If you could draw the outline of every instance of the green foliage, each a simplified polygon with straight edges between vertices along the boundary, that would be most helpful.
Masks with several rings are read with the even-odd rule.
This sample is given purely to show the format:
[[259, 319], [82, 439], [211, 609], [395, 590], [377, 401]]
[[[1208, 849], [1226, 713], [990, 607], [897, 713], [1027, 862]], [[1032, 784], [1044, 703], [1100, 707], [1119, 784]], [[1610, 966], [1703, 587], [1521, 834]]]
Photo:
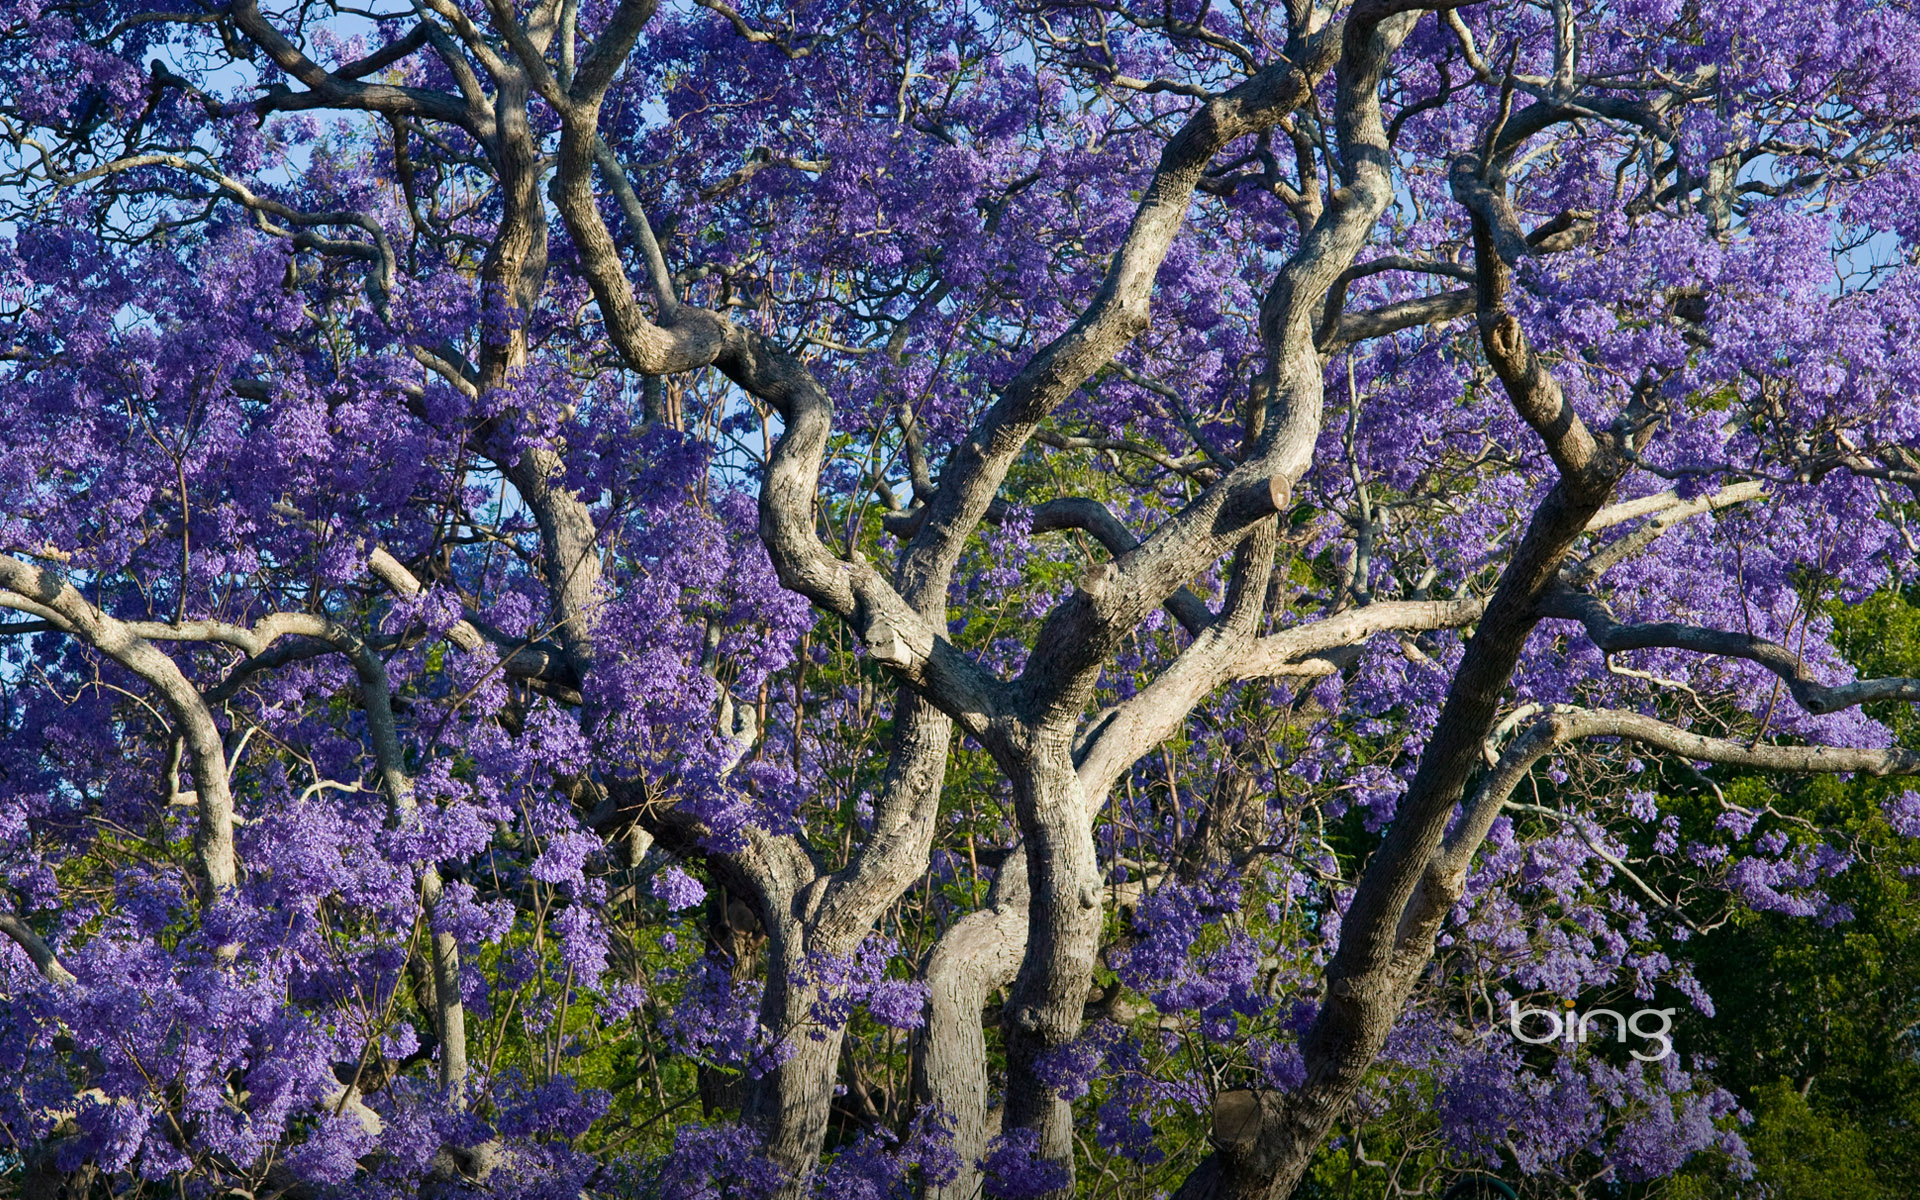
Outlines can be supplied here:
[[[1911, 676], [1920, 670], [1920, 597], [1885, 590], [1854, 606], [1833, 602], [1828, 608], [1835, 627], [1835, 643], [1863, 677]], [[1867, 707], [1867, 712], [1891, 728], [1902, 745], [1920, 745], [1920, 718], [1911, 705], [1890, 702]]]
[[1783, 1079], [1761, 1089], [1757, 1095], [1758, 1112], [1747, 1138], [1758, 1169], [1755, 1184], [1764, 1183], [1769, 1200], [1889, 1200], [1912, 1193], [1889, 1186], [1871, 1166], [1875, 1140], [1863, 1129], [1844, 1117], [1820, 1112]]
[[[1693, 1174], [1677, 1194], [1701, 1200], [1766, 1196], [1771, 1200], [1892, 1200], [1920, 1195], [1920, 846], [1889, 829], [1880, 806], [1911, 781], [1822, 777], [1791, 784], [1743, 776], [1722, 784], [1730, 800], [1745, 804], [1772, 803], [1778, 811], [1810, 821], [1849, 841], [1859, 864], [1831, 881], [1828, 890], [1853, 916], [1828, 927], [1779, 914], [1741, 913], [1702, 940], [1695, 953], [1699, 976], [1719, 1008], [1712, 1019], [1693, 1019], [1680, 1031], [1681, 1042], [1718, 1060], [1716, 1077], [1739, 1096], [1754, 1121], [1745, 1131], [1757, 1172], [1749, 1182]], [[1885, 591], [1856, 606], [1831, 605], [1837, 641], [1862, 676], [1920, 675], [1920, 597]], [[1920, 723], [1904, 704], [1872, 712], [1908, 747], [1920, 746]]]

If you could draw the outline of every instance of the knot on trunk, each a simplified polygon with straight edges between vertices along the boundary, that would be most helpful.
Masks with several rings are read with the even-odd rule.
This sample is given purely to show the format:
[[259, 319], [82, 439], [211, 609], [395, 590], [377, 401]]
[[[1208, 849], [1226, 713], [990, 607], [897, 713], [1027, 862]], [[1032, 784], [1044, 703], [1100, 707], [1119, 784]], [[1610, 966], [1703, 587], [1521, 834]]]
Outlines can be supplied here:
[[1240, 1089], [1221, 1093], [1215, 1100], [1212, 1121], [1212, 1138], [1221, 1148], [1243, 1151], [1256, 1143], [1264, 1123], [1264, 1111], [1259, 1094], [1249, 1089]]
[[1218, 1094], [1213, 1105], [1212, 1137], [1217, 1153], [1221, 1178], [1230, 1185], [1215, 1195], [1264, 1195], [1287, 1149], [1285, 1101], [1279, 1093], [1249, 1089], [1237, 1089]]
[[914, 659], [909, 644], [899, 629], [889, 622], [882, 620], [874, 623], [865, 640], [868, 653], [881, 663], [901, 667], [910, 666]]
[[1097, 599], [1102, 595], [1117, 572], [1113, 563], [1102, 561], [1090, 565], [1083, 574], [1078, 586], [1080, 590], [1090, 598]]

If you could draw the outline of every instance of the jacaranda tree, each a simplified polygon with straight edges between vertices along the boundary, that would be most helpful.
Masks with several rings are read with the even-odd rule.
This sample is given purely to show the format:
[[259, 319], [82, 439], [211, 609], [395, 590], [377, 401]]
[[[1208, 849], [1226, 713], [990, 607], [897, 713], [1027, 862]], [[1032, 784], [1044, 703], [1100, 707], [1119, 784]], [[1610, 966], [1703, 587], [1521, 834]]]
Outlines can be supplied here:
[[[1809, 778], [1920, 774], [1900, 731], [1920, 678], [1858, 677], [1834, 635], [1836, 608], [1915, 583], [1920, 486], [1920, 15], [1907, 0], [1286, 0], [692, 0], [5, 0], [0, 20], [0, 865], [0, 1156], [23, 1195], [1283, 1197], [1333, 1169], [1429, 1196], [1461, 1169], [1492, 1169], [1545, 1195], [1601, 1195], [1705, 1162], [1741, 1177], [1743, 1112], [1684, 1043], [1662, 1057], [1640, 1011], [1713, 1013], [1688, 950], [1742, 910], [1835, 924], [1858, 837]], [[1920, 794], [1873, 784], [1875, 829], [1920, 835]]]

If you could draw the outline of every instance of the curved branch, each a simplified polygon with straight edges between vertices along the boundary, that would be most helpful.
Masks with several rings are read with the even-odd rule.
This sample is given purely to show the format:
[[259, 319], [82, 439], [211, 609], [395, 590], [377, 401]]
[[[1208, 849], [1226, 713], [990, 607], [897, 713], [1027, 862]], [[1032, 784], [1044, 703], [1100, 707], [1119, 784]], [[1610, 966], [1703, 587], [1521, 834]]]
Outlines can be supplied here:
[[77, 979], [60, 961], [57, 955], [47, 942], [22, 919], [12, 912], [0, 911], [0, 932], [12, 940], [26, 953], [43, 976], [56, 986], [67, 986], [76, 983]]
[[852, 854], [846, 866], [828, 881], [812, 932], [812, 949], [835, 955], [847, 955], [886, 907], [927, 871], [944, 778], [952, 722], [944, 713], [906, 687], [897, 689], [894, 716], [895, 730], [879, 797], [874, 806], [874, 833]]
[[955, 451], [945, 470], [928, 519], [907, 551], [902, 576], [909, 595], [924, 587], [943, 591], [962, 544], [984, 514], [1009, 469], [1041, 421], [1147, 326], [1154, 276], [1184, 221], [1193, 193], [1215, 155], [1237, 139], [1272, 126], [1310, 97], [1312, 89], [1341, 56], [1346, 23], [1335, 21], [1311, 39], [1298, 62], [1282, 59], [1201, 106], [1167, 145], [1094, 299], [1068, 329], [1042, 348], [1002, 390], [999, 398]]
[[1920, 773], [1920, 752], [1899, 748], [1877, 749], [1806, 745], [1755, 744], [1694, 734], [1651, 717], [1623, 710], [1569, 708], [1550, 709], [1549, 718], [1561, 722], [1560, 742], [1597, 737], [1618, 737], [1693, 760], [1753, 769], [1791, 773], [1857, 773], [1880, 777]]
[[[1393, 303], [1358, 313], [1343, 313], [1330, 294], [1318, 341], [1321, 352], [1330, 355], [1355, 344], [1418, 326], [1442, 324], [1474, 313], [1478, 297], [1477, 287], [1471, 286]], [[1592, 221], [1573, 214], [1562, 214], [1520, 238], [1529, 253], [1554, 253], [1584, 243], [1593, 233]], [[1409, 263], [1380, 269], [1418, 271], [1474, 281], [1478, 278], [1476, 269], [1447, 264], [1426, 264], [1391, 256], [1362, 265], [1371, 268], [1376, 262]]]
[[[503, 59], [472, 19], [449, 0], [422, 0], [424, 6], [442, 17], [467, 50], [496, 83], [513, 82], [516, 68]], [[530, 57], [524, 53], [528, 48], [525, 35], [509, 10], [503, 22], [498, 5], [488, 3], [496, 27], [518, 60]], [[536, 53], [533, 57], [536, 65], [538, 61]]]
[[[606, 170], [610, 180], [615, 175], [598, 157], [604, 145], [597, 131], [598, 108], [584, 106], [564, 122], [557, 170], [550, 192], [572, 239], [610, 337], [629, 368], [642, 375], [672, 374], [714, 364], [734, 331], [725, 316], [692, 306], [662, 305], [658, 325], [641, 310], [613, 237], [600, 213], [593, 185], [595, 170]], [[647, 226], [636, 197], [630, 219], [638, 238]], [[656, 268], [648, 255], [649, 272]]]
[[[1130, 530], [1103, 504], [1087, 498], [1068, 497], [1049, 501], [1033, 509], [1032, 529], [1035, 533], [1079, 529], [1091, 535], [1116, 559], [1136, 548], [1140, 544]], [[1203, 600], [1183, 585], [1166, 599], [1165, 607], [1189, 634], [1196, 636], [1213, 623], [1214, 616]], [[1092, 569], [1096, 574], [1108, 569], [1106, 564], [1096, 564]]]
[[[379, 272], [374, 285], [377, 299], [391, 295], [397, 275], [397, 261], [383, 226], [365, 213], [343, 210], [308, 213], [259, 195], [243, 182], [177, 154], [160, 152], [144, 153], [110, 161], [70, 174], [57, 170], [50, 152], [34, 138], [21, 138], [21, 144], [32, 147], [40, 156], [52, 183], [66, 189], [97, 178], [150, 167], [165, 167], [189, 174], [210, 183], [254, 214], [256, 226], [270, 235], [291, 240], [296, 247], [362, 259], [373, 263]], [[346, 225], [368, 234], [371, 245], [287, 228], [269, 217], [306, 229], [322, 226]]]
[[[405, 825], [416, 819], [418, 808], [412, 779], [407, 773], [393, 713], [390, 685], [384, 664], [368, 643], [354, 631], [329, 623], [324, 640], [349, 658], [361, 683], [361, 697], [377, 765], [397, 824]], [[441, 1088], [451, 1105], [463, 1104], [467, 1069], [467, 1053], [458, 941], [451, 932], [435, 928], [431, 932], [431, 969], [436, 1031], [440, 1038], [439, 1063]], [[421, 871], [422, 903], [431, 926], [443, 895], [443, 881], [436, 867], [428, 863]]]
[[1470, 598], [1438, 601], [1381, 601], [1268, 636], [1232, 641], [1217, 639], [1213, 629], [1200, 637], [1170, 666], [1136, 695], [1096, 716], [1076, 753], [1082, 786], [1089, 796], [1104, 796], [1111, 784], [1143, 754], [1172, 734], [1197, 700], [1232, 679], [1321, 675], [1338, 668], [1324, 656], [1382, 633], [1458, 628], [1474, 623], [1485, 609], [1484, 601]]
[[645, 210], [632, 186], [624, 168], [602, 138], [596, 138], [594, 148], [595, 162], [612, 190], [635, 239], [656, 303], [663, 314], [676, 311], [681, 305], [676, 285]]
[[995, 1130], [989, 1127], [989, 1077], [982, 1014], [993, 992], [1014, 982], [1028, 938], [1028, 871], [1024, 847], [1015, 849], [996, 875], [985, 906], [961, 918], [936, 941], [922, 974], [928, 989], [927, 1020], [915, 1038], [912, 1068], [914, 1093], [921, 1104], [937, 1107], [952, 1126], [952, 1148], [959, 1161], [959, 1173], [944, 1186], [926, 1188], [923, 1200], [976, 1200], [981, 1187], [979, 1163]]
[[431, 31], [427, 22], [421, 22], [400, 38], [369, 54], [339, 67], [332, 74], [342, 80], [358, 80], [399, 63], [430, 43]]
[[[503, 654], [502, 669], [510, 676], [544, 684], [557, 691], [556, 697], [577, 704], [580, 679], [566, 656], [564, 647], [551, 642], [516, 639], [490, 627], [472, 617], [463, 617], [447, 629], [447, 639], [464, 652], [479, 653], [490, 644]], [[368, 573], [395, 594], [412, 597], [424, 590], [421, 581], [382, 545], [362, 542], [358, 547], [366, 554]], [[314, 656], [308, 651], [283, 647], [273, 650], [240, 646], [257, 659], [240, 664], [218, 690], [223, 700], [237, 690], [248, 676], [298, 658]], [[288, 502], [274, 505], [276, 514], [303, 525], [319, 537], [326, 532], [325, 526], [307, 517]], [[287, 631], [321, 636], [312, 628]], [[455, 367], [447, 363], [447, 369], [459, 376]], [[418, 351], [430, 359], [438, 357]]]
[[[1032, 533], [1080, 530], [1091, 535], [1116, 559], [1138, 547], [1140, 541], [1106, 506], [1087, 497], [1061, 497], [1041, 503], [1031, 510]], [[1203, 600], [1183, 585], [1166, 599], [1164, 607], [1190, 634], [1197, 635], [1215, 619]], [[929, 510], [924, 504], [905, 512], [882, 515], [882, 526], [897, 536], [909, 537], [920, 528]], [[1004, 521], [1011, 506], [996, 499], [983, 516], [984, 523], [997, 526]], [[1095, 564], [1090, 579], [1106, 569], [1106, 564]]]
[[1454, 196], [1471, 214], [1477, 271], [1477, 313], [1483, 345], [1516, 410], [1541, 437], [1564, 482], [1583, 494], [1612, 482], [1601, 447], [1541, 361], [1506, 301], [1511, 264], [1535, 251], [1519, 229], [1503, 189], [1489, 184], [1481, 159], [1469, 154], [1455, 159], [1448, 178]]
[[1599, 548], [1568, 574], [1568, 581], [1576, 585], [1588, 584], [1629, 556], [1644, 548], [1669, 530], [1692, 517], [1760, 498], [1765, 494], [1764, 482], [1755, 480], [1737, 483], [1687, 501], [1681, 501], [1675, 491], [1610, 506], [1600, 512], [1587, 527], [1592, 531], [1644, 516], [1652, 516], [1647, 524]]
[[1379, 84], [1389, 58], [1412, 28], [1412, 16], [1387, 17], [1397, 6], [1363, 4], [1353, 11], [1342, 34], [1337, 96], [1337, 126], [1347, 183], [1333, 192], [1324, 214], [1303, 237], [1298, 251], [1277, 274], [1261, 306], [1261, 336], [1267, 360], [1249, 396], [1248, 458], [1158, 528], [1136, 549], [1121, 557], [1095, 586], [1078, 589], [1047, 616], [1017, 687], [1025, 704], [1088, 687], [1098, 667], [1127, 634], [1171, 593], [1239, 544], [1250, 526], [1290, 507], [1294, 484], [1309, 466], [1323, 413], [1324, 362], [1313, 342], [1314, 324], [1328, 289], [1352, 263], [1392, 196], [1392, 163], [1380, 109]]
[[1430, 296], [1401, 301], [1358, 313], [1343, 313], [1322, 331], [1318, 344], [1321, 352], [1330, 355], [1356, 344], [1418, 326], [1442, 324], [1474, 313], [1476, 294], [1473, 288], [1453, 289]]
[[462, 128], [479, 139], [486, 114], [477, 110], [473, 102], [462, 103], [442, 93], [426, 89], [364, 83], [358, 79], [325, 70], [305, 55], [263, 15], [256, 0], [233, 0], [229, 9], [237, 29], [272, 58], [277, 66], [309, 90], [299, 94], [277, 85], [255, 104], [263, 111], [286, 111], [315, 108], [353, 109], [438, 120]]
[[1348, 291], [1353, 282], [1376, 275], [1391, 272], [1423, 274], [1455, 279], [1470, 283], [1475, 279], [1474, 268], [1458, 264], [1400, 255], [1384, 255], [1350, 267], [1340, 274], [1328, 290], [1324, 302], [1320, 341], [1324, 350], [1331, 334], [1339, 328]]
[[153, 687], [172, 714], [190, 756], [198, 814], [193, 840], [207, 892], [203, 902], [210, 905], [237, 883], [237, 865], [233, 839], [234, 815], [226, 754], [219, 729], [207, 704], [176, 663], [126, 624], [96, 609], [62, 578], [7, 555], [0, 555], [0, 605], [23, 609], [61, 625], [65, 631], [95, 648]]
[[766, 465], [760, 497], [760, 534], [782, 583], [848, 624], [870, 654], [955, 719], [965, 731], [992, 747], [1002, 746], [1007, 730], [995, 726], [1003, 711], [1005, 686], [950, 644], [936, 617], [926, 616], [863, 559], [836, 559], [819, 539], [812, 517], [820, 472], [832, 428], [833, 403], [803, 364], [752, 332], [728, 324], [726, 347], [714, 363], [727, 377], [780, 412], [786, 426]]
[[1033, 434], [1033, 440], [1049, 447], [1066, 450], [1092, 450], [1135, 455], [1146, 459], [1172, 473], [1205, 478], [1215, 474], [1215, 468], [1205, 453], [1176, 458], [1156, 447], [1130, 438], [1092, 437], [1063, 434], [1040, 428]]
[[[544, 682], [577, 694], [581, 681], [565, 657], [563, 648], [551, 643], [531, 643], [524, 639], [515, 639], [480, 623], [477, 618], [463, 618], [448, 629], [447, 638], [467, 653], [478, 653], [490, 644], [504, 654], [503, 669], [509, 676]], [[423, 588], [419, 579], [382, 546], [374, 545], [368, 554], [368, 572], [398, 595], [412, 596], [419, 594]]]
[[1813, 676], [1802, 658], [1778, 643], [1750, 635], [1672, 622], [1625, 624], [1616, 621], [1604, 603], [1593, 595], [1566, 587], [1544, 598], [1539, 609], [1541, 616], [1579, 621], [1596, 647], [1609, 654], [1638, 649], [1667, 648], [1752, 661], [1773, 673], [1785, 683], [1796, 702], [1810, 714], [1826, 714], [1867, 703], [1890, 700], [1920, 701], [1920, 678], [1888, 677], [1827, 686]]
[[1286, 674], [1306, 660], [1386, 632], [1415, 632], [1464, 627], [1477, 621], [1486, 609], [1486, 600], [1468, 597], [1450, 600], [1424, 601], [1398, 600], [1379, 601], [1257, 639], [1237, 668], [1238, 677], [1245, 678]]
[[766, 465], [760, 500], [760, 533], [782, 583], [849, 624], [871, 654], [977, 737], [998, 742], [990, 727], [999, 710], [1001, 685], [947, 642], [937, 616], [923, 616], [911, 591], [904, 596], [863, 560], [838, 560], [819, 539], [813, 520], [820, 470], [832, 428], [833, 404], [823, 388], [802, 363], [760, 335], [707, 310], [684, 305], [662, 315], [662, 325], [648, 320], [640, 309], [609, 231], [599, 213], [591, 184], [598, 138], [586, 114], [566, 125], [554, 193], [611, 336], [630, 368], [642, 374], [666, 374], [709, 364], [781, 414], [785, 427]]
[[586, 56], [580, 61], [569, 90], [569, 94], [576, 105], [597, 107], [631, 50], [640, 33], [656, 11], [658, 0], [621, 0]]

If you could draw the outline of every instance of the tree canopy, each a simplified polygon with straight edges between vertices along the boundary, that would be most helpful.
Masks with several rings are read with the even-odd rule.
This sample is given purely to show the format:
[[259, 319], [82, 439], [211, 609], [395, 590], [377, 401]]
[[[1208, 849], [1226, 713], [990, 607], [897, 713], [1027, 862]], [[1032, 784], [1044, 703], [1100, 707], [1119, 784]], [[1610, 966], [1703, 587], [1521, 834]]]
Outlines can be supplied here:
[[23, 1195], [658, 1197], [673, 1200], [1431, 1195], [1485, 1171], [1529, 1196], [1732, 1195], [1778, 1163], [1771, 1187], [1867, 1196], [1915, 1164], [1871, 1148], [1912, 1129], [1920, 775], [1920, 545], [1920, 14], [1909, 1], [1240, 0], [410, 0], [8, 0], [0, 6], [0, 1053], [0, 1162]]

